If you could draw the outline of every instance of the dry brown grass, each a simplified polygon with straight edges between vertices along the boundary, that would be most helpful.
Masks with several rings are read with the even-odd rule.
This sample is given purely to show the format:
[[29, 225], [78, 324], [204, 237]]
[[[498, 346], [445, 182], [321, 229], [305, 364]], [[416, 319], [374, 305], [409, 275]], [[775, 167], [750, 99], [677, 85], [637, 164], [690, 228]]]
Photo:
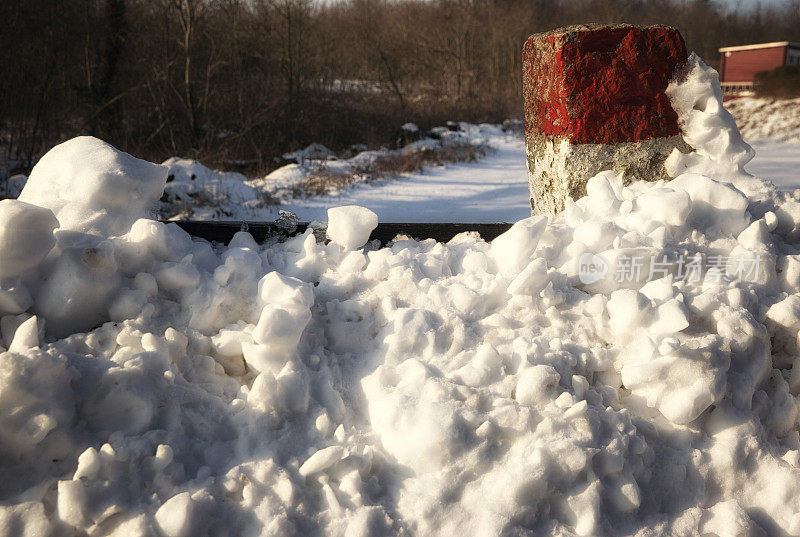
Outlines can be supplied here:
[[462, 143], [438, 147], [434, 149], [426, 148], [412, 152], [398, 152], [379, 157], [370, 165], [364, 174], [374, 176], [378, 178], [395, 177], [405, 174], [419, 172], [426, 166], [439, 166], [447, 163], [466, 162], [472, 162], [486, 155], [487, 147], [483, 145], [475, 145], [468, 143]]
[[322, 166], [294, 188], [292, 194], [296, 197], [322, 195], [334, 190], [338, 190], [351, 185], [356, 182], [370, 182], [395, 178], [405, 174], [417, 173], [427, 166], [439, 166], [447, 163], [466, 162], [473, 162], [487, 154], [488, 147], [482, 144], [459, 143], [435, 148], [424, 148], [417, 151], [397, 151], [378, 157], [373, 162], [355, 169], [351, 174], [331, 170]]
[[321, 166], [300, 183], [294, 187], [292, 193], [293, 197], [298, 197], [322, 195], [330, 191], [350, 185], [355, 181], [355, 176], [351, 174], [347, 174], [337, 171], [333, 171]]

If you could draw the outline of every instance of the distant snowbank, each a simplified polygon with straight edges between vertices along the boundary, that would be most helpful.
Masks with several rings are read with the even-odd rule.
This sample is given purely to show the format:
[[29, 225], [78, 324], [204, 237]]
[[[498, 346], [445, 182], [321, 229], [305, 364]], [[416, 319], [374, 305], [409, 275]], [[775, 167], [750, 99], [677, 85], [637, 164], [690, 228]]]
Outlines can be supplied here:
[[754, 98], [741, 98], [729, 101], [725, 105], [735, 119], [742, 135], [747, 140], [752, 141], [768, 139], [786, 141], [800, 141], [800, 99], [784, 100], [778, 100]]
[[670, 157], [674, 181], [625, 185], [610, 171], [588, 179], [587, 195], [556, 216], [526, 218], [489, 244], [466, 232], [445, 244], [400, 237], [385, 249], [364, 242], [377, 221], [372, 211], [350, 207], [329, 212], [328, 242], [318, 242], [311, 231], [282, 243], [259, 245], [243, 231], [226, 247], [193, 239], [176, 226], [147, 220], [147, 204], [165, 183], [168, 169], [132, 158], [93, 138], [78, 138], [55, 148], [34, 172], [20, 200], [0, 201], [0, 336], [7, 351], [0, 354], [0, 524], [3, 534], [202, 537], [273, 535], [389, 536], [584, 535], [800, 535], [800, 201], [741, 171], [752, 153], [721, 106], [719, 86], [708, 68], [694, 58], [685, 78], [669, 89], [694, 153]]

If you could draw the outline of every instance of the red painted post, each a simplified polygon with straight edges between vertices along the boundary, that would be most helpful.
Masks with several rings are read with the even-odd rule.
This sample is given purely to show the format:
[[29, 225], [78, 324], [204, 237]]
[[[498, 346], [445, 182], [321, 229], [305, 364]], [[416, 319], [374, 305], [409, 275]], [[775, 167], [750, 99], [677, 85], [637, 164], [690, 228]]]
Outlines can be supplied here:
[[564, 28], [531, 36], [523, 47], [523, 86], [525, 127], [532, 212], [553, 214], [563, 209], [566, 196], [576, 199], [585, 195], [585, 181], [600, 171], [610, 169], [625, 172], [626, 182], [635, 179], [654, 180], [666, 177], [662, 163], [674, 148], [689, 151], [681, 137], [676, 115], [664, 91], [677, 67], [687, 60], [685, 43], [677, 30], [662, 26], [639, 27], [628, 25], [583, 25]]

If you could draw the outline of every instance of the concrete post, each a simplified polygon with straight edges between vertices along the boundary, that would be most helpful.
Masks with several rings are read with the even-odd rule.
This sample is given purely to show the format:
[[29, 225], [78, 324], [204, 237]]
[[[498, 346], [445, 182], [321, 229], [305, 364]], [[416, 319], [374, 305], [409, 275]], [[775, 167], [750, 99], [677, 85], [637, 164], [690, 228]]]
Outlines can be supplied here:
[[585, 195], [585, 181], [600, 171], [612, 169], [623, 172], [626, 181], [668, 178], [662, 163], [675, 147], [686, 153], [690, 149], [681, 138], [676, 115], [665, 92], [674, 70], [688, 59], [685, 44], [677, 29], [661, 26], [640, 27], [628, 25], [582, 25], [563, 28], [531, 36], [523, 47], [523, 84], [525, 131], [532, 214], [554, 214], [562, 210], [567, 196], [577, 199]]

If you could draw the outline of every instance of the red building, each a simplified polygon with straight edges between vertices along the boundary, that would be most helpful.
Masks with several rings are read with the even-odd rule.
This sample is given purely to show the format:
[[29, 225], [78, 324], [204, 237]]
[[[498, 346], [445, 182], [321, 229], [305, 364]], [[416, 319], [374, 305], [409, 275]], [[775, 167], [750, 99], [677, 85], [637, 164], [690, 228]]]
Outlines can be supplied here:
[[781, 66], [790, 65], [800, 66], [800, 43], [784, 41], [777, 42], [719, 48], [721, 55], [720, 72], [720, 82], [725, 93], [741, 93], [751, 91], [756, 72], [768, 71]]

